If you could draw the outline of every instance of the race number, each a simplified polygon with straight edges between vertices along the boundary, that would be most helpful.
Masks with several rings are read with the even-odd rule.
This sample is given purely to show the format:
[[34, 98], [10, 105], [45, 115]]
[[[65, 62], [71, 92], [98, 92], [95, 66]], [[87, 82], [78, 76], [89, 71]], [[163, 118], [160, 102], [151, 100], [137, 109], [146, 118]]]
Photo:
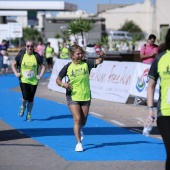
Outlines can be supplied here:
[[28, 70], [30, 71], [25, 71], [24, 73], [24, 77], [27, 79], [34, 77], [34, 75], [35, 75], [33, 70]]

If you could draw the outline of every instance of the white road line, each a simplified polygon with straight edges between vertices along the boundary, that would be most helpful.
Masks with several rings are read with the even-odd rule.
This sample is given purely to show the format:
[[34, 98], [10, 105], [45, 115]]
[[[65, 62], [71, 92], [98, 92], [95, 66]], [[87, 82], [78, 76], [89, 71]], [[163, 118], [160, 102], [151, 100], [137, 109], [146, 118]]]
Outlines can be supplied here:
[[121, 126], [125, 126], [126, 125], [122, 123], [115, 120], [112, 120], [110, 121], [116, 124]]
[[144, 126], [145, 122], [142, 118], [134, 118], [138, 120], [140, 120], [136, 123], [143, 124]]
[[142, 133], [142, 130], [137, 129], [135, 128], [131, 128], [131, 131], [136, 131], [134, 132]]
[[59, 102], [56, 103], [64, 105], [62, 104], [64, 103]]
[[25, 134], [23, 132], [19, 131], [17, 131], [21, 134]]
[[100, 117], [103, 117], [103, 115], [93, 112], [90, 112], [90, 114]]
[[39, 84], [44, 85], [49, 84], [45, 82], [44, 82]]

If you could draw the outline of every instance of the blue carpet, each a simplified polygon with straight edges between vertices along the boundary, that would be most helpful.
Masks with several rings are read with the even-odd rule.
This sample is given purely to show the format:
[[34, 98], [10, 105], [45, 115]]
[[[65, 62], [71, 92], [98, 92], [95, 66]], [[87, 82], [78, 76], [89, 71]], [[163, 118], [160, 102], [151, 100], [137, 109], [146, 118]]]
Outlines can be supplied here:
[[[43, 99], [36, 97], [34, 103], [35, 103], [32, 114], [33, 122], [26, 122], [24, 117], [20, 118], [17, 114], [21, 103], [21, 93], [12, 91], [11, 88], [19, 86], [18, 79], [12, 75], [5, 76], [0, 76], [0, 98], [1, 102], [0, 113], [0, 118], [5, 122], [14, 128], [32, 138], [42, 144], [50, 148], [59, 155], [65, 159], [69, 161], [110, 161], [117, 160], [121, 161], [124, 160], [131, 161], [129, 160], [142, 161], [149, 161], [151, 160], [156, 161], [160, 160], [164, 161], [166, 156], [164, 146], [162, 140], [155, 139], [150, 137], [146, 137], [140, 134], [130, 131], [126, 129], [115, 126], [106, 122], [102, 120], [89, 115], [87, 124], [83, 131], [85, 135], [83, 142], [84, 152], [78, 153], [74, 151], [76, 142], [73, 132], [73, 120], [69, 110], [67, 106], [62, 104], [57, 103], [52, 101]], [[44, 77], [49, 77], [49, 74], [45, 74]], [[56, 98], [60, 96], [56, 96]]]

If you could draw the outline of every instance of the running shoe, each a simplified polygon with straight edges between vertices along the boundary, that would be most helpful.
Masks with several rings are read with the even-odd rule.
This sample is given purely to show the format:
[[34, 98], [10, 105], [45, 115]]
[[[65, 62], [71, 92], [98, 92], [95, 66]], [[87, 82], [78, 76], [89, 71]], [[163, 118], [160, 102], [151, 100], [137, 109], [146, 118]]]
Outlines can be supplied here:
[[31, 116], [31, 114], [27, 114], [26, 119], [28, 121], [32, 121]]
[[24, 114], [25, 108], [22, 106], [21, 106], [18, 114], [21, 118]]
[[81, 136], [81, 142], [83, 140], [84, 136], [84, 135], [83, 131], [80, 132]]
[[80, 143], [79, 142], [76, 146], [75, 151], [78, 152], [82, 152], [83, 150], [82, 144]]

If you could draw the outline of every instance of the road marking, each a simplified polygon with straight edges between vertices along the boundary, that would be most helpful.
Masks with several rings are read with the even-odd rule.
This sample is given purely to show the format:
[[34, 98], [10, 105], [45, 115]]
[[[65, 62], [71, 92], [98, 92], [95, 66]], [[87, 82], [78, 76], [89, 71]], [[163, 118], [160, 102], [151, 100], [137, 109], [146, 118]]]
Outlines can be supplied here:
[[39, 84], [44, 85], [48, 84], [48, 82], [44, 82]]
[[136, 123], [144, 125], [145, 123], [145, 121], [141, 118], [134, 118], [138, 120], [140, 120]]
[[122, 123], [115, 120], [112, 120], [110, 121], [116, 124], [121, 126], [125, 126], [126, 125]]
[[90, 114], [101, 117], [103, 117], [103, 115], [93, 112], [90, 112]]
[[131, 128], [131, 131], [136, 132], [141, 134], [142, 132], [142, 130], [134, 128]]

